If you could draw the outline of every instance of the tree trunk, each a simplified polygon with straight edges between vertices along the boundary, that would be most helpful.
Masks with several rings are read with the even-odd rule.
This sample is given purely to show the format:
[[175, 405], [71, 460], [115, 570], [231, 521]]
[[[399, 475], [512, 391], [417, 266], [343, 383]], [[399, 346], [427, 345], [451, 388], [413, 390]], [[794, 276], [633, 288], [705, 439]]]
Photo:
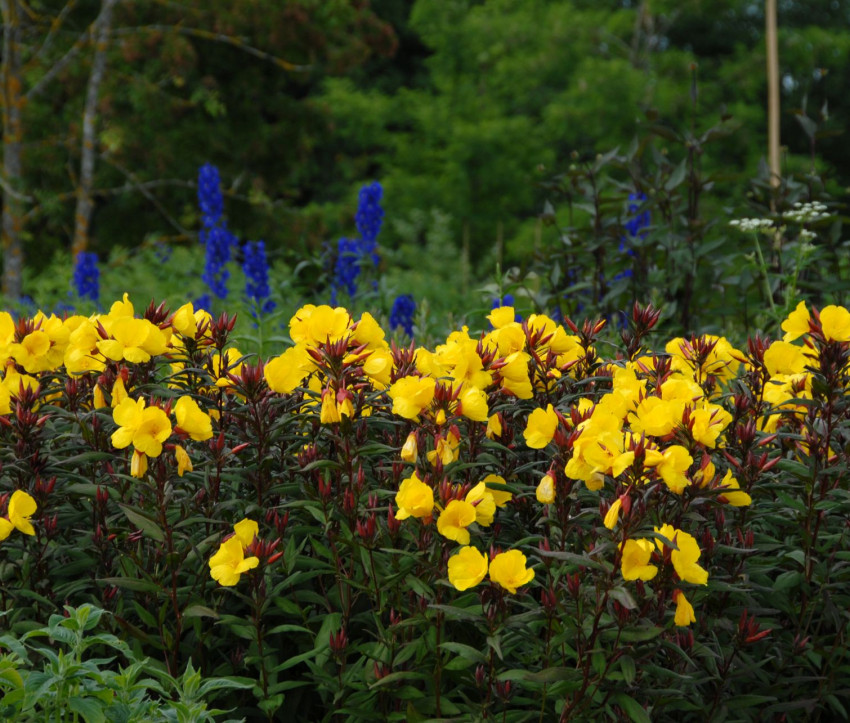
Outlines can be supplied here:
[[1, 67], [3, 103], [2, 113], [3, 129], [3, 173], [2, 239], [3, 267], [2, 291], [7, 300], [16, 301], [21, 297], [22, 289], [21, 273], [23, 266], [22, 227], [24, 197], [21, 193], [22, 151], [22, 125], [21, 120], [24, 97], [22, 93], [20, 29], [21, 15], [18, 0], [2, 0], [3, 36], [3, 62]]
[[91, 193], [94, 176], [96, 149], [97, 107], [100, 86], [105, 73], [107, 43], [112, 22], [112, 13], [117, 0], [103, 0], [100, 13], [92, 29], [94, 48], [91, 72], [89, 78], [83, 117], [83, 127], [79, 183], [77, 189], [77, 199], [74, 236], [72, 246], [72, 258], [76, 259], [77, 254], [87, 249], [89, 237], [89, 230], [93, 205]]
[[766, 0], [765, 9], [766, 31], [765, 37], [766, 47], [768, 91], [768, 153], [770, 173], [770, 183], [775, 189], [779, 186], [781, 178], [780, 157], [780, 108], [778, 44], [777, 37], [777, 9], [776, 0]]

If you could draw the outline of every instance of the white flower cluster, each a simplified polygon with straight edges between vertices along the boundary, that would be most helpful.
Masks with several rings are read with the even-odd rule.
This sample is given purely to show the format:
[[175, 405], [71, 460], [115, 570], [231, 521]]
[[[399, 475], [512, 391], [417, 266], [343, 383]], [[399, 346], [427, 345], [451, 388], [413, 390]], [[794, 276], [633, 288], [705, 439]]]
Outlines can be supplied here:
[[815, 201], [806, 203], [795, 203], [792, 209], [783, 213], [783, 218], [789, 221], [797, 223], [809, 223], [823, 219], [828, 218], [827, 206], [819, 202]]
[[769, 219], [743, 218], [745, 219], [736, 219], [729, 222], [729, 225], [739, 229], [744, 232], [755, 231], [764, 231], [773, 226], [773, 221]]

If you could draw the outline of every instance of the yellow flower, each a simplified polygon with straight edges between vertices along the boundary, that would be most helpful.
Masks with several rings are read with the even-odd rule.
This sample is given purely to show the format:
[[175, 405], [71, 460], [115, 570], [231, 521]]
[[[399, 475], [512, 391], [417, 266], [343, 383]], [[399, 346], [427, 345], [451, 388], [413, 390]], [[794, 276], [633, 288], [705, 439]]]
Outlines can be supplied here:
[[130, 472], [131, 476], [141, 479], [147, 471], [148, 467], [147, 455], [144, 452], [134, 451], [131, 458], [131, 467]]
[[280, 393], [290, 394], [301, 385], [304, 379], [315, 366], [304, 345], [297, 345], [286, 350], [281, 356], [272, 359], [264, 366], [264, 376], [271, 390]]
[[228, 375], [239, 376], [241, 375], [243, 363], [239, 361], [244, 355], [235, 347], [225, 349], [223, 354], [216, 353], [211, 357], [213, 375], [216, 379], [215, 384], [218, 387], [225, 387], [232, 386], [233, 383]]
[[720, 484], [720, 488], [722, 492], [720, 499], [735, 507], [747, 506], [751, 504], [752, 500], [751, 496], [745, 492], [741, 491], [738, 480], [732, 476], [731, 470], [727, 470], [726, 474]]
[[681, 590], [676, 590], [674, 593], [674, 598], [677, 606], [674, 618], [675, 625], [680, 626], [688, 626], [696, 621], [694, 609]]
[[439, 435], [436, 440], [435, 449], [428, 452], [426, 456], [429, 463], [435, 466], [438, 458], [444, 467], [458, 459], [459, 453], [460, 438], [454, 430], [450, 429], [446, 436]]
[[366, 346], [367, 349], [376, 349], [386, 346], [385, 337], [385, 333], [373, 316], [367, 312], [363, 312], [360, 319], [356, 324], [353, 335], [354, 339], [358, 346]]
[[162, 331], [148, 320], [129, 317], [119, 317], [108, 326], [111, 338], [96, 342], [97, 349], [107, 358], [114, 361], [126, 360], [133, 363], [140, 363], [149, 361], [151, 356], [165, 353], [167, 346], [167, 340]]
[[501, 419], [498, 413], [489, 416], [486, 431], [486, 438], [493, 439], [502, 435], [502, 426]]
[[495, 309], [486, 317], [491, 324], [495, 329], [499, 329], [507, 325], [515, 322], [515, 311], [513, 307], [509, 306], [504, 306]]
[[116, 407], [128, 397], [124, 382], [122, 377], [118, 376], [113, 385], [111, 392], [111, 406], [113, 409]]
[[664, 450], [656, 467], [658, 473], [673, 493], [681, 494], [691, 483], [686, 474], [694, 460], [685, 447], [678, 445], [673, 445]]
[[489, 474], [482, 481], [488, 486], [488, 490], [493, 496], [496, 507], [500, 508], [505, 507], [508, 502], [512, 499], [512, 494], [511, 492], [490, 487], [490, 484], [506, 485], [505, 479], [499, 475]]
[[466, 528], [476, 520], [476, 514], [475, 507], [468, 502], [460, 500], [452, 500], [440, 514], [437, 521], [438, 532], [448, 539], [457, 541], [464, 545], [468, 545], [470, 538], [469, 532]]
[[290, 336], [294, 342], [317, 346], [325, 343], [339, 341], [349, 330], [351, 320], [350, 316], [344, 308], [339, 307], [335, 308], [325, 305], [317, 306], [309, 304], [299, 309], [290, 320]]
[[113, 410], [113, 419], [120, 427], [112, 435], [112, 445], [119, 449], [125, 448], [132, 443], [136, 451], [145, 453], [150, 456], [158, 456], [161, 452], [163, 442], [170, 436], [172, 428], [167, 416], [163, 410], [157, 407], [150, 407], [146, 408], [144, 399], [134, 400], [127, 398]]
[[238, 536], [234, 535], [220, 545], [219, 549], [209, 560], [211, 577], [223, 586], [233, 586], [237, 584], [242, 573], [254, 568], [259, 564], [259, 559], [254, 556], [245, 559], [243, 546]]
[[247, 549], [258, 535], [259, 530], [259, 526], [257, 522], [244, 517], [242, 520], [234, 525], [234, 531], [235, 535], [241, 542], [243, 548]]
[[420, 480], [415, 472], [412, 476], [403, 480], [395, 497], [395, 502], [399, 509], [395, 516], [398, 521], [411, 517], [423, 518], [432, 515], [434, 505], [433, 488]]
[[208, 414], [202, 411], [194, 399], [189, 396], [181, 396], [175, 405], [174, 412], [178, 427], [196, 441], [204, 441], [213, 437], [212, 426], [212, 421]]
[[[686, 532], [674, 528], [668, 523], [659, 528], [654, 528], [656, 532], [674, 543], [679, 548], [672, 550], [670, 558], [678, 575], [683, 581], [703, 585], [707, 584], [708, 572], [696, 563], [702, 553], [695, 538]], [[661, 540], [656, 539], [656, 546], [663, 552], [664, 544]]]
[[559, 419], [552, 405], [550, 403], [545, 410], [539, 408], [533, 411], [528, 419], [526, 427], [523, 433], [527, 446], [536, 449], [543, 449], [553, 439], [558, 425]]
[[770, 375], [785, 374], [790, 375], [803, 373], [808, 362], [802, 348], [785, 341], [778, 340], [772, 343], [764, 354], [764, 363]]
[[556, 495], [555, 490], [555, 479], [551, 473], [547, 472], [541, 479], [536, 489], [536, 499], [542, 504], [550, 504], [554, 503]]
[[411, 432], [408, 436], [401, 450], [400, 456], [403, 461], [415, 464], [418, 457], [418, 446], [415, 432]]
[[801, 301], [790, 315], [781, 323], [781, 328], [785, 333], [783, 339], [786, 343], [792, 341], [809, 332], [809, 325], [810, 315], [807, 309], [804, 301]]
[[526, 567], [527, 557], [520, 551], [514, 549], [496, 555], [490, 563], [490, 579], [511, 593], [516, 594], [517, 588], [530, 582], [535, 576], [534, 570]]
[[619, 515], [622, 505], [622, 501], [619, 497], [611, 506], [605, 515], [603, 523], [605, 527], [612, 531], [619, 519]]
[[435, 379], [428, 377], [409, 376], [398, 380], [389, 388], [388, 395], [393, 401], [392, 412], [407, 419], [416, 419], [423, 409], [430, 404], [434, 397], [436, 385]]
[[829, 305], [821, 310], [819, 315], [824, 336], [827, 341], [832, 341], [843, 342], [850, 341], [850, 311], [843, 307], [833, 305]]
[[466, 386], [459, 396], [460, 412], [463, 416], [473, 421], [484, 422], [488, 422], [488, 413], [487, 394], [482, 390], [473, 386]]
[[476, 515], [476, 521], [480, 526], [485, 527], [490, 526], [494, 519], [496, 507], [495, 499], [491, 491], [487, 487], [484, 481], [480, 482], [467, 493], [465, 500], [474, 506]]
[[175, 456], [178, 466], [178, 476], [182, 477], [186, 471], [193, 472], [193, 465], [191, 459], [185, 449], [180, 445], [175, 445]]
[[336, 394], [332, 389], [328, 388], [322, 391], [322, 397], [320, 415], [320, 422], [323, 424], [331, 424], [341, 422], [341, 416], [336, 401]]
[[450, 583], [459, 591], [463, 591], [479, 584], [487, 574], [488, 566], [487, 557], [474, 547], [463, 546], [458, 553], [448, 560], [448, 575]]
[[628, 539], [621, 546], [621, 569], [624, 580], [638, 580], [649, 581], [655, 577], [658, 571], [657, 567], [649, 563], [653, 549], [652, 541], [645, 539]]
[[30, 521], [30, 517], [36, 512], [37, 506], [35, 500], [26, 492], [22, 490], [16, 490], [10, 498], [7, 511], [8, 519], [0, 518], [0, 541], [6, 539], [14, 528], [28, 535], [34, 535], [35, 531]]

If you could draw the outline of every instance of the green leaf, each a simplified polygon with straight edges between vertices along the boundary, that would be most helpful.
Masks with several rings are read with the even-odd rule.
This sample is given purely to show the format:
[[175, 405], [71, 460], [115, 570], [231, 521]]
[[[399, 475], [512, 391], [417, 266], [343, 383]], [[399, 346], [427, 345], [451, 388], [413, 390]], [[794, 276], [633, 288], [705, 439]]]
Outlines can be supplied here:
[[138, 511], [124, 504], [118, 505], [132, 524], [153, 540], [160, 542], [165, 541], [165, 534], [155, 521]]
[[642, 706], [634, 699], [623, 693], [616, 693], [613, 697], [613, 701], [625, 711], [633, 723], [652, 723], [649, 715], [643, 706]]
[[68, 705], [71, 711], [82, 716], [87, 723], [103, 723], [107, 720], [104, 712], [102, 703], [96, 699], [84, 698], [77, 696], [71, 696], [68, 700]]

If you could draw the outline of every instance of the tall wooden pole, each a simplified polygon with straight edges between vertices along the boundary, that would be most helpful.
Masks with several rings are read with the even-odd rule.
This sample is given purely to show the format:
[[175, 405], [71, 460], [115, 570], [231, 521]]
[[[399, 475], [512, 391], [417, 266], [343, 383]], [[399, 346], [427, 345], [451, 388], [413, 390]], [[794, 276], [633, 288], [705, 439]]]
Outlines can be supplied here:
[[766, 0], [765, 4], [766, 40], [766, 53], [768, 92], [768, 158], [771, 185], [775, 188], [779, 186], [781, 178], [780, 163], [780, 106], [779, 83], [779, 68], [777, 34], [777, 11], [776, 0]]

